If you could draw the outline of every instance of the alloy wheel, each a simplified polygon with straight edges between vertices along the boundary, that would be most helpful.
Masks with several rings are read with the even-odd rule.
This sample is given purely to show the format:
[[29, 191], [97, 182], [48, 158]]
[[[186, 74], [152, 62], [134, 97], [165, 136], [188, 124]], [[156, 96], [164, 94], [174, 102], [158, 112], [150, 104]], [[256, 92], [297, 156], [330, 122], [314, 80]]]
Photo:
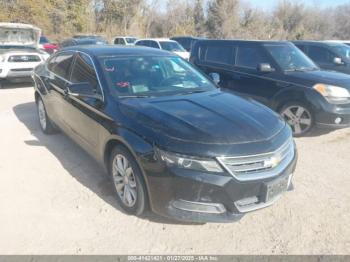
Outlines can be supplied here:
[[38, 102], [37, 106], [38, 110], [39, 121], [41, 126], [43, 130], [46, 130], [47, 124], [46, 113], [44, 105], [41, 99]]
[[291, 127], [295, 135], [300, 135], [306, 133], [312, 126], [312, 118], [311, 113], [307, 109], [302, 106], [298, 105], [293, 105], [284, 109], [281, 113], [282, 116]]
[[112, 172], [113, 176], [113, 181], [117, 192], [119, 196], [123, 203], [128, 207], [132, 207], [135, 205], [137, 198], [137, 186], [135, 176], [132, 168], [129, 162], [126, 157], [118, 153], [113, 160], [113, 168]]

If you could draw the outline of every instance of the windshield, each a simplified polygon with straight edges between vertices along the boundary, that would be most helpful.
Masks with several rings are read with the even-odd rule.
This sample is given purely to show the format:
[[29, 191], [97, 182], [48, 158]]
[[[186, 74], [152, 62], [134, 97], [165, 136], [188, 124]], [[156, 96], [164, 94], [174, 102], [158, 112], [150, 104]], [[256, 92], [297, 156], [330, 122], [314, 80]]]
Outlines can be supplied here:
[[126, 42], [130, 44], [132, 44], [136, 42], [138, 40], [135, 38], [126, 38]]
[[178, 57], [132, 56], [134, 57], [113, 57], [101, 58], [100, 62], [112, 93], [116, 96], [121, 97], [129, 97], [173, 95], [184, 94], [214, 90], [217, 88], [207, 78], [191, 66], [189, 63]]
[[331, 46], [332, 51], [336, 53], [336, 54], [342, 58], [350, 58], [350, 46], [343, 44], [341, 45], [337, 45]]
[[264, 45], [267, 50], [271, 55], [275, 61], [281, 68], [282, 70], [287, 71], [301, 71], [314, 70], [319, 69], [314, 62], [310, 59], [300, 50], [292, 44], [281, 44], [275, 43], [277, 44], [266, 44]]
[[39, 40], [40, 44], [44, 44], [49, 43], [49, 41], [45, 36], [41, 36], [40, 38], [40, 42]]
[[176, 42], [168, 41], [160, 41], [161, 49], [172, 52], [184, 52], [186, 51], [181, 45]]

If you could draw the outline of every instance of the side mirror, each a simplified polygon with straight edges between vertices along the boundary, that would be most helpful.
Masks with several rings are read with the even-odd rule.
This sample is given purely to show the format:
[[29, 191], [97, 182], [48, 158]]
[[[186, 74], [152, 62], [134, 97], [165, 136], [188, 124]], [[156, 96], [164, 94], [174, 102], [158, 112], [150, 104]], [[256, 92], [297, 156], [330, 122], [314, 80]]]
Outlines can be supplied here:
[[274, 72], [275, 70], [276, 69], [272, 68], [270, 64], [266, 63], [262, 63], [258, 65], [257, 70], [260, 72], [268, 73], [269, 72]]
[[343, 65], [344, 63], [341, 58], [337, 57], [335, 57], [333, 61], [334, 64], [339, 65]]
[[75, 83], [68, 85], [66, 92], [67, 92], [67, 95], [75, 97], [88, 98], [93, 98], [98, 100], [102, 100], [102, 96], [98, 94], [97, 94], [95, 89], [90, 83], [86, 82], [81, 82], [83, 83]]
[[212, 79], [214, 83], [218, 85], [220, 82], [220, 75], [217, 73], [210, 73], [209, 75], [211, 79]]

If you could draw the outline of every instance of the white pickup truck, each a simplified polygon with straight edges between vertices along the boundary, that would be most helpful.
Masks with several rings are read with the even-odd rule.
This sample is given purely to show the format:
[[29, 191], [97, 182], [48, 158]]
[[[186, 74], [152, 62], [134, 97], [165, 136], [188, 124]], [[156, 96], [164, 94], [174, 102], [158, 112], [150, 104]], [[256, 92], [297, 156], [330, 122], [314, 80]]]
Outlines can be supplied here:
[[38, 65], [46, 60], [49, 56], [46, 52], [39, 50], [39, 40], [41, 33], [40, 29], [31, 25], [15, 23], [0, 23], [0, 88], [2, 80], [6, 80], [14, 82], [26, 82], [31, 81], [31, 75], [34, 68]]

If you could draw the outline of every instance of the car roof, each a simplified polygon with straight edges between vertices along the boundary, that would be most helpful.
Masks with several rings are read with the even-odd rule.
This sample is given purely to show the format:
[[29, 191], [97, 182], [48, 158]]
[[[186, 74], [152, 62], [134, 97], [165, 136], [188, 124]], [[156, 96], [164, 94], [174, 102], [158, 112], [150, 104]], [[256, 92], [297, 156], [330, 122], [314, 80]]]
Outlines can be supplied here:
[[311, 41], [304, 40], [302, 41], [293, 41], [294, 44], [310, 44], [322, 46], [328, 45], [326, 46], [343, 45], [344, 45], [344, 42], [340, 41], [315, 41], [309, 40]]
[[241, 43], [262, 44], [266, 43], [267, 44], [285, 44], [292, 43], [289, 41], [281, 41], [263, 40], [243, 40], [239, 39], [235, 40], [236, 39], [228, 40], [209, 39], [200, 39], [202, 40], [198, 40], [196, 44], [215, 43], [230, 43], [234, 44]]
[[177, 56], [169, 52], [158, 49], [146, 47], [134, 46], [130, 46], [108, 45], [91, 45], [81, 46], [77, 46], [67, 47], [60, 50], [61, 51], [78, 51], [86, 53], [91, 56], [99, 57], [108, 56], [146, 56], [144, 55], [153, 56]]
[[138, 41], [155, 41], [160, 42], [164, 41], [171, 42], [177, 42], [168, 38], [147, 38], [145, 39], [138, 39]]

